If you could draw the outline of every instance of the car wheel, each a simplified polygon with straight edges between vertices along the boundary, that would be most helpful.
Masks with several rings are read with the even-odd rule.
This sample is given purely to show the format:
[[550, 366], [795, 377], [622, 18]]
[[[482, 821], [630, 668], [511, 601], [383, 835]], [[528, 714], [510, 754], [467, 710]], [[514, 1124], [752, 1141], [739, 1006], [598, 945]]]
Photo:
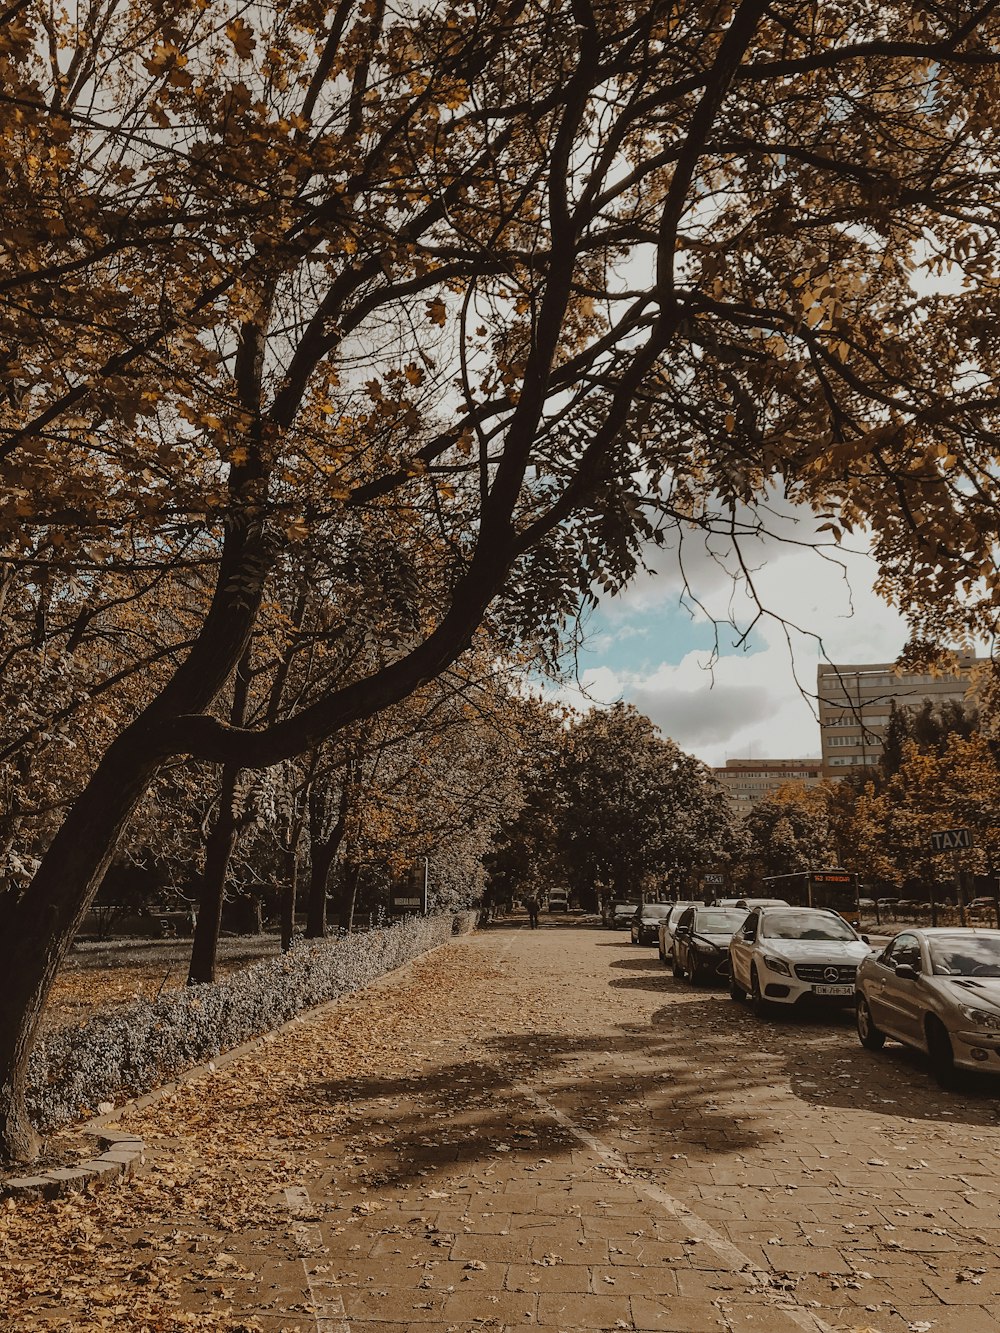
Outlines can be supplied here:
[[860, 1042], [867, 1050], [874, 1051], [880, 1050], [884, 1045], [886, 1036], [874, 1023], [868, 1003], [863, 996], [858, 995], [856, 1001], [856, 1015], [857, 1029]]
[[694, 986], [700, 986], [704, 983], [705, 977], [701, 965], [695, 960], [689, 961], [687, 969], [687, 980]]
[[675, 948], [672, 959], [672, 973], [675, 978], [682, 979], [684, 975], [683, 969], [678, 959]]
[[741, 1001], [745, 999], [746, 993], [736, 980], [735, 975], [731, 973], [729, 980], [729, 994], [731, 999], [735, 1001]]
[[769, 1004], [764, 998], [761, 992], [758, 973], [756, 967], [752, 965], [750, 977], [751, 986], [750, 993], [750, 999], [751, 1007], [755, 1015], [761, 1019], [770, 1016], [771, 1008]]
[[658, 953], [660, 961], [663, 965], [666, 965], [668, 960], [664, 951], [661, 944], [658, 948]]
[[947, 1031], [941, 1022], [935, 1016], [928, 1016], [926, 1023], [926, 1033], [930, 1063], [933, 1075], [940, 1086], [950, 1088], [954, 1086], [956, 1078], [952, 1045]]

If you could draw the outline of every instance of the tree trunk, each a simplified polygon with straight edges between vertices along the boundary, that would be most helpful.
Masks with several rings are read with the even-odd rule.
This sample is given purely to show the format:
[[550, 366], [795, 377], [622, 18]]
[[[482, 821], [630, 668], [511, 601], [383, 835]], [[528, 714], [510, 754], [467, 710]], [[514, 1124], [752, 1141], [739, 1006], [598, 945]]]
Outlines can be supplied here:
[[237, 832], [237, 816], [234, 804], [240, 769], [226, 764], [223, 771], [219, 812], [206, 843], [205, 863], [199, 897], [199, 903], [187, 984], [214, 983], [218, 944], [220, 933], [226, 881]]
[[349, 934], [352, 928], [361, 868], [359, 864], [352, 860], [347, 860], [344, 865], [338, 905], [338, 927], [341, 934]]
[[298, 865], [297, 845], [286, 850], [287, 866], [287, 878], [281, 894], [280, 907], [280, 936], [282, 952], [288, 952], [293, 944], [297, 891]]
[[[238, 819], [236, 797], [240, 768], [228, 764], [223, 767], [217, 819], [207, 839], [204, 869], [188, 978], [188, 985], [214, 982], [216, 978], [216, 962], [227, 876], [238, 833]], [[235, 674], [231, 719], [234, 726], [242, 726], [245, 721], [249, 688], [250, 664], [249, 647], [242, 657]]]
[[0, 1162], [28, 1161], [37, 1153], [38, 1139], [29, 1121], [25, 1099], [27, 1064], [49, 990], [109, 863], [126, 824], [160, 764], [141, 752], [144, 748], [131, 729], [109, 751], [59, 829], [29, 888], [12, 904], [0, 933], [0, 972], [5, 980], [0, 992]]
[[307, 916], [305, 934], [306, 939], [324, 938], [327, 933], [327, 897], [329, 880], [336, 849], [332, 853], [328, 850], [329, 844], [319, 843], [312, 846], [309, 883], [307, 899]]
[[356, 777], [356, 762], [353, 756], [348, 761], [343, 775], [337, 819], [333, 827], [324, 839], [319, 833], [326, 813], [326, 803], [319, 782], [310, 791], [309, 804], [310, 832], [310, 880], [307, 905], [306, 938], [324, 938], [327, 933], [327, 898], [331, 872], [344, 837], [352, 790]]
[[[161, 692], [110, 746], [59, 828], [28, 888], [10, 905], [0, 935], [0, 1077], [0, 1163], [26, 1162], [37, 1154], [38, 1138], [29, 1121], [25, 1097], [28, 1058], [51, 986], [134, 811], [165, 759], [178, 751], [162, 740], [165, 723], [206, 709], [225, 684], [248, 641], [268, 565], [259, 523], [231, 525], [220, 565], [217, 591], [197, 643]], [[253, 561], [254, 579], [245, 576], [236, 596], [231, 586], [234, 575]]]

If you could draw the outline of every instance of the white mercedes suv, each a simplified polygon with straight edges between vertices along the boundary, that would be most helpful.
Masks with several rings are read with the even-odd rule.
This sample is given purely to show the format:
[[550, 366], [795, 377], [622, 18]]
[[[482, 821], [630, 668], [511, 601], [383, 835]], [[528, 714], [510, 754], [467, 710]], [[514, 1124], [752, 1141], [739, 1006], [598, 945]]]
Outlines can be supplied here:
[[852, 1005], [858, 964], [871, 952], [867, 941], [834, 910], [771, 906], [752, 910], [742, 928], [735, 933], [730, 945], [730, 995], [737, 1000], [749, 995], [754, 1011], [762, 1016], [774, 1005], [823, 1004]]

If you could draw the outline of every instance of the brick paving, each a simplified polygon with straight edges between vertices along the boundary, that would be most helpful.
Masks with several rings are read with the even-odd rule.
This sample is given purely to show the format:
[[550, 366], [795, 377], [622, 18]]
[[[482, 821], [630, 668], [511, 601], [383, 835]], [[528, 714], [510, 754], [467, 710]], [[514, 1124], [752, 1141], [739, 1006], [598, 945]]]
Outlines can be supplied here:
[[[260, 1178], [270, 1186], [270, 1223], [225, 1234], [206, 1223], [200, 1259], [176, 1254], [164, 1263], [183, 1279], [182, 1303], [194, 1319], [225, 1296], [231, 1328], [293, 1333], [469, 1333], [473, 1330], [663, 1330], [667, 1333], [791, 1333], [795, 1330], [897, 1333], [1000, 1333], [1000, 1106], [995, 1085], [940, 1092], [917, 1057], [891, 1045], [877, 1056], [862, 1050], [846, 1017], [760, 1022], [722, 993], [675, 981], [651, 951], [572, 918], [531, 931], [509, 922], [447, 947], [447, 962], [468, 1003], [422, 992], [419, 964], [349, 1002], [356, 1012], [419, 1003], [419, 1042], [407, 1030], [392, 1061], [375, 1052], [346, 1077], [304, 1067], [303, 1092], [341, 1110], [340, 1116], [279, 1145], [289, 1185], [275, 1189], [274, 1163]], [[58, 1325], [58, 1315], [38, 1307], [17, 1330]], [[216, 1076], [239, 1085], [239, 1064]], [[185, 1146], [164, 1141], [160, 1161]]]

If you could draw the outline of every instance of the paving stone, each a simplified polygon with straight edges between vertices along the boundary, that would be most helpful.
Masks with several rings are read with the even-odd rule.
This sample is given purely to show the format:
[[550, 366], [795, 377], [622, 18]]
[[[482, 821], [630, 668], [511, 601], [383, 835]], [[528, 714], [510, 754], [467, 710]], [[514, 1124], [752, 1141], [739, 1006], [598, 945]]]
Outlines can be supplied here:
[[779, 1307], [774, 1305], [758, 1304], [726, 1304], [725, 1311], [726, 1327], [733, 1333], [802, 1333], [802, 1325]]
[[398, 1321], [403, 1319], [409, 1324], [422, 1324], [430, 1320], [442, 1318], [447, 1295], [441, 1292], [425, 1291], [415, 1287], [388, 1287], [377, 1290], [344, 1289], [343, 1296], [344, 1305], [348, 1320], [390, 1318]]
[[631, 1325], [631, 1310], [629, 1297], [625, 1295], [580, 1294], [564, 1293], [541, 1293], [538, 1298], [536, 1318], [539, 1325], [554, 1325], [558, 1328], [582, 1328], [605, 1329], [615, 1327], [620, 1319]]
[[980, 1306], [944, 1307], [940, 1305], [914, 1305], [900, 1302], [895, 1306], [894, 1313], [897, 1323], [890, 1325], [893, 1331], [929, 1324], [933, 1333], [1000, 1333], [1000, 1320], [990, 1311]]
[[637, 1330], [664, 1330], [668, 1333], [713, 1333], [727, 1327], [720, 1309], [706, 1301], [677, 1298], [662, 1302], [651, 1298], [637, 1296], [632, 1299], [632, 1321]]
[[448, 1295], [444, 1304], [444, 1316], [449, 1322], [462, 1321], [474, 1321], [480, 1328], [484, 1320], [497, 1321], [503, 1324], [522, 1324], [534, 1318], [538, 1302], [541, 1298], [533, 1294], [502, 1291], [493, 1293], [456, 1292]]
[[506, 1236], [491, 1234], [457, 1236], [447, 1255], [454, 1260], [478, 1260], [497, 1263], [502, 1262], [512, 1263], [523, 1262], [531, 1256], [533, 1247], [538, 1244], [537, 1239], [530, 1234], [519, 1231]]

